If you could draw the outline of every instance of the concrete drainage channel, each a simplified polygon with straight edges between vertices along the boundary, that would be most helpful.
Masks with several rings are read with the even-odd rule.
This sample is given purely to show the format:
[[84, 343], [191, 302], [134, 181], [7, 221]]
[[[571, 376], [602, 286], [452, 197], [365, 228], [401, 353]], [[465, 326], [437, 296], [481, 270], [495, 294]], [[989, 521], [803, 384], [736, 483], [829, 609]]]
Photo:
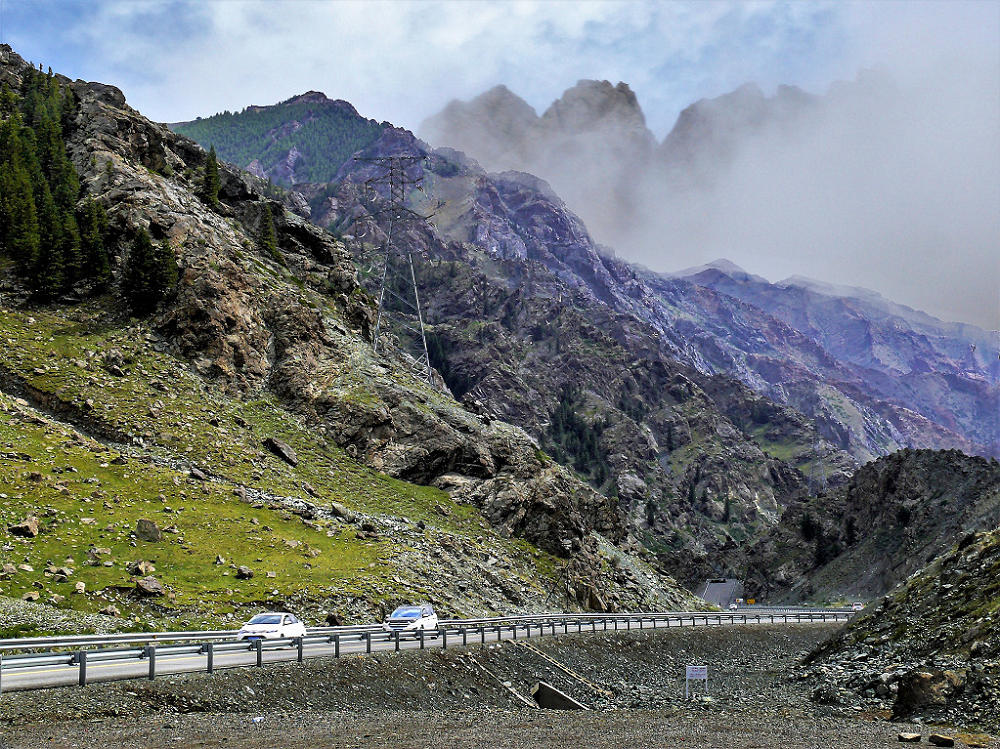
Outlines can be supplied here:
[[[480, 646], [503, 640], [523, 640], [526, 647], [532, 638], [562, 634], [679, 627], [760, 624], [847, 622], [852, 613], [842, 610], [762, 609], [738, 613], [672, 612], [625, 614], [557, 614], [444, 621], [438, 629], [411, 632], [385, 631], [380, 625], [312, 628], [303, 638], [247, 641], [235, 640], [235, 631], [169, 632], [0, 640], [0, 691], [35, 689], [129, 679], [197, 672], [211, 673], [218, 668], [261, 667], [269, 663], [413, 649]], [[541, 682], [532, 692], [539, 705], [564, 705], [569, 698]], [[556, 667], [577, 679], [583, 678], [557, 663]]]

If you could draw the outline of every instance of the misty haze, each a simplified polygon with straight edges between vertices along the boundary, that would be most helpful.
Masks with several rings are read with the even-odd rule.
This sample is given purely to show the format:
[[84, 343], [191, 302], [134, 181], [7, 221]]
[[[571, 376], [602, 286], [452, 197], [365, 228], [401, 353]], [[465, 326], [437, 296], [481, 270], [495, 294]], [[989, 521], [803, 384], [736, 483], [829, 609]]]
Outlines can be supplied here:
[[626, 85], [581, 81], [540, 116], [503, 86], [467, 103], [456, 102], [422, 124], [419, 134], [433, 144], [459, 147], [491, 169], [527, 171], [544, 177], [581, 217], [598, 240], [623, 257], [664, 273], [722, 258], [776, 281], [794, 275], [877, 290], [893, 299], [948, 320], [970, 322], [994, 331], [1000, 315], [1000, 108], [996, 94], [999, 83], [996, 66], [982, 78], [969, 78], [967, 70], [939, 70], [922, 81], [897, 82], [889, 72], [862, 71], [854, 82], [835, 83], [821, 96], [783, 85], [768, 97], [752, 81], [729, 94], [692, 103], [662, 141], [646, 128], [640, 104]]

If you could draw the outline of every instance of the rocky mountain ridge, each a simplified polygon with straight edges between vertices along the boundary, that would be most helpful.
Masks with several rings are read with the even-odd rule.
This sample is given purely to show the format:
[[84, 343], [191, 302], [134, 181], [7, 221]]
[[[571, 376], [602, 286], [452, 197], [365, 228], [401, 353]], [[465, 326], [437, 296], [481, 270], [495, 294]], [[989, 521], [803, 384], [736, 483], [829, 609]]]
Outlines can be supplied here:
[[1000, 592], [1000, 530], [969, 534], [953, 547], [851, 623], [845, 630], [818, 648], [809, 656], [807, 675], [818, 682], [813, 699], [836, 704], [857, 704], [862, 709], [892, 711], [892, 718], [977, 725], [986, 730], [1000, 730]]
[[745, 550], [744, 568], [749, 590], [769, 598], [773, 591], [783, 591], [787, 600], [871, 600], [883, 596], [970, 533], [1000, 527], [1000, 465], [997, 460], [965, 455], [957, 451], [902, 450], [861, 467], [844, 487], [792, 503], [777, 526]]
[[[238, 616], [233, 606], [293, 605], [367, 618], [397, 600], [426, 596], [444, 611], [496, 610], [545, 604], [608, 608], [692, 600], [638, 553], [615, 504], [546, 459], [523, 430], [467, 412], [444, 391], [412, 376], [406, 353], [373, 354], [370, 339], [374, 310], [343, 245], [272, 200], [267, 183], [222, 165], [215, 195], [205, 193], [207, 156], [195, 143], [145, 119], [111, 86], [49, 76], [49, 84], [73, 95], [75, 116], [62, 133], [85, 195], [106, 207], [115, 285], [104, 295], [59, 300], [44, 309], [26, 301], [4, 264], [2, 331], [8, 354], [0, 370], [5, 528], [31, 517], [38, 534], [8, 530], [4, 548], [4, 591], [27, 595], [40, 588], [53, 604], [91, 610], [104, 607], [193, 617]], [[121, 267], [140, 228], [172, 250], [181, 278], [152, 317], [136, 320], [123, 315], [117, 295]], [[152, 598], [137, 597], [124, 555], [145, 555], [163, 583]], [[0, 80], [16, 93], [30, 67], [8, 47], [0, 47]], [[65, 557], [67, 570], [41, 580], [36, 570]], [[157, 533], [138, 536], [149, 516], [166, 518]], [[71, 578], [84, 583], [84, 594], [70, 597]], [[249, 571], [230, 576], [230, 560]]]

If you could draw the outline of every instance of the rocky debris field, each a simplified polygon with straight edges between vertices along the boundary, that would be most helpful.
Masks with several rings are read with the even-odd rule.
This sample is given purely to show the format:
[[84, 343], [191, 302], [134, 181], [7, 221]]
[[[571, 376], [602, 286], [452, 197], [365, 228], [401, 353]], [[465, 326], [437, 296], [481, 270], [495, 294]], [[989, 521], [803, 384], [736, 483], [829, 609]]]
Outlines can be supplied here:
[[[812, 702], [809, 685], [788, 675], [796, 662], [831, 633], [832, 626], [750, 626], [575, 634], [465, 649], [314, 660], [303, 665], [291, 664], [167, 678], [153, 682], [128, 682], [4, 695], [0, 745], [11, 748], [109, 745], [123, 748], [173, 746], [241, 747], [480, 746], [622, 747], [627, 746], [773, 747], [896, 746], [899, 732], [915, 732], [926, 738], [933, 730], [914, 723], [888, 723], [887, 714]], [[585, 712], [546, 711], [530, 708], [530, 687], [541, 678], [592, 708]], [[684, 665], [709, 665], [710, 694], [684, 701]], [[999, 746], [994, 739], [937, 726], [934, 730], [957, 738], [956, 746]]]
[[952, 551], [942, 556], [887, 597], [810, 656], [806, 675], [816, 683], [814, 695], [819, 702], [868, 710], [890, 711], [897, 717], [965, 723], [1000, 732], [1000, 530], [968, 535]]

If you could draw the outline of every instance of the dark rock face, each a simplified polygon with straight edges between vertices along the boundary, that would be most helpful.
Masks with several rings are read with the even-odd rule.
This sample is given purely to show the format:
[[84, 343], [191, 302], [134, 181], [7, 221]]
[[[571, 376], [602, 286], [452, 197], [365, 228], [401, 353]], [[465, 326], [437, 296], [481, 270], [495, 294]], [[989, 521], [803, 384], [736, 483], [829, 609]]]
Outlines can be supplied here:
[[268, 437], [263, 442], [264, 447], [289, 464], [293, 466], [297, 466], [299, 461], [295, 451], [286, 443], [276, 438]]
[[1000, 525], [1000, 463], [951, 451], [904, 450], [862, 467], [846, 486], [815, 498], [797, 501], [788, 508], [778, 526], [746, 551], [749, 586], [767, 597], [782, 591], [791, 598], [871, 598], [881, 596], [971, 531], [990, 529]]

